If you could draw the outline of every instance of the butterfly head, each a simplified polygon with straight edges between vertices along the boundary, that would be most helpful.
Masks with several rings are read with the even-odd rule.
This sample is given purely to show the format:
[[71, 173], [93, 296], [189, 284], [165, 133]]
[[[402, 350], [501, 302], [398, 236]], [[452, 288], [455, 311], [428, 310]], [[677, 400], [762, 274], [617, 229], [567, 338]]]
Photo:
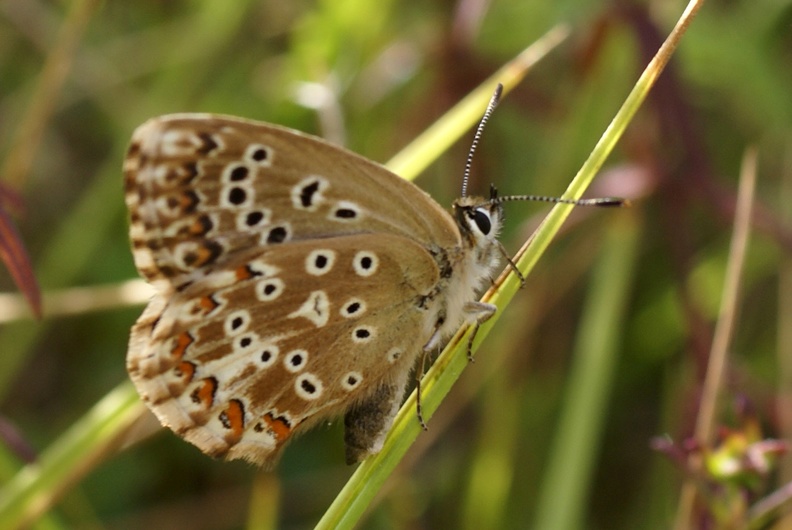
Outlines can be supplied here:
[[453, 202], [453, 208], [455, 219], [463, 238], [467, 240], [472, 247], [487, 247], [496, 241], [503, 221], [503, 207], [497, 196], [497, 190], [492, 186], [489, 200], [478, 197], [462, 197]]

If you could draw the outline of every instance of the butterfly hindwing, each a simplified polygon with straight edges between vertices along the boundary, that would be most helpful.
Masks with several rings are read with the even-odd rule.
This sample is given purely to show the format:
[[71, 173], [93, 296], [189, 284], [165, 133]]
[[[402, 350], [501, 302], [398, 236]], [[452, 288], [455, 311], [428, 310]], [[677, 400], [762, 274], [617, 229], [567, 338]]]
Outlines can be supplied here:
[[[246, 459], [266, 465], [272, 462], [285, 442], [294, 434], [319, 421], [338, 416], [352, 408], [361, 426], [380, 423], [379, 430], [386, 430], [402, 398], [405, 381], [416, 356], [434, 330], [426, 315], [426, 301], [434, 296], [440, 273], [433, 258], [423, 247], [404, 237], [390, 234], [362, 234], [303, 241], [237, 252], [223, 270], [213, 270], [175, 293], [168, 299], [151, 302], [161, 313], [145, 315], [134, 329], [127, 365], [138, 390], [163, 423], [211, 455]], [[376, 443], [378, 432], [366, 434], [347, 426], [347, 446]], [[348, 458], [357, 459], [372, 451], [370, 447], [348, 447]]]

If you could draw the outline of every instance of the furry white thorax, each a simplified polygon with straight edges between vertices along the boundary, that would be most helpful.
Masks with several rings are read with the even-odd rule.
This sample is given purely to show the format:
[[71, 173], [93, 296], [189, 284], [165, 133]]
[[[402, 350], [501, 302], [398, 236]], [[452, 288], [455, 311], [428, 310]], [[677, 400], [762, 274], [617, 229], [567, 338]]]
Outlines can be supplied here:
[[483, 321], [494, 313], [495, 307], [488, 304], [478, 303], [478, 296], [483, 287], [492, 281], [492, 275], [499, 264], [500, 252], [498, 237], [502, 222], [502, 205], [497, 202], [480, 198], [464, 197], [454, 202], [453, 213], [460, 233], [461, 247], [446, 250], [451, 273], [447, 279], [442, 280], [438, 288], [443, 294], [436, 308], [436, 318], [431, 321], [434, 327], [431, 336], [423, 349], [432, 349], [456, 331], [463, 323], [470, 324]]

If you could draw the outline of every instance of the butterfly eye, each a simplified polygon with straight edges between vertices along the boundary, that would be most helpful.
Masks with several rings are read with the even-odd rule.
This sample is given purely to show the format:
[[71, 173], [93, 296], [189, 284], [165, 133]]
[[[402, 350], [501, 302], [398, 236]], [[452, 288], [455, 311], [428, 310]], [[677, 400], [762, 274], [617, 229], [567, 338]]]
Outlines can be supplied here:
[[472, 211], [469, 215], [476, 225], [480, 232], [484, 235], [488, 235], [492, 229], [492, 225], [491, 220], [489, 214], [485, 209], [481, 208], [477, 208], [476, 210]]

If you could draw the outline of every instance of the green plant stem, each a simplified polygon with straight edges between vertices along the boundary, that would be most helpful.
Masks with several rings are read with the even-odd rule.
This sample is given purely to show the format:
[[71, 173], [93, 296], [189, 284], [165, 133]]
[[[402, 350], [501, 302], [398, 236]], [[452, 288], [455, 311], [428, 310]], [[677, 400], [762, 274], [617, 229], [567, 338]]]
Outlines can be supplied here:
[[72, 484], [82, 476], [85, 470], [91, 468], [116, 446], [126, 431], [144, 412], [145, 408], [131, 384], [127, 382], [118, 387], [99, 402], [79, 421], [42, 454], [39, 460], [24, 467], [0, 491], [0, 528], [19, 528], [34, 520], [54, 502]]
[[582, 528], [588, 492], [607, 415], [609, 397], [633, 274], [641, 229], [635, 216], [620, 215], [614, 218], [606, 237], [603, 250], [593, 272], [591, 289], [583, 311], [580, 333], [577, 337], [571, 369], [563, 399], [564, 407], [560, 415], [558, 431], [551, 445], [552, 449], [540, 492], [534, 528]]
[[[350, 528], [355, 525], [381, 486], [419, 433], [420, 427], [415, 418], [415, 394], [413, 393], [402, 407], [380, 453], [362, 462], [318, 524], [317, 529]], [[669, 60], [680, 39], [703, 2], [699, 0], [691, 0], [674, 29], [645, 70], [590, 155], [569, 186], [564, 198], [579, 198], [591, 182]], [[468, 329], [464, 328], [456, 333], [422, 381], [422, 398], [424, 417], [428, 420], [468, 363], [466, 354]], [[530, 272], [573, 208], [569, 205], [558, 204], [551, 212], [532, 238], [520, 250], [516, 262], [524, 277]], [[499, 311], [480, 328], [473, 345], [474, 351], [498, 319], [500, 313], [519, 289], [520, 283], [513, 271], [506, 270], [481, 300], [497, 305]], [[504, 81], [504, 88], [508, 89], [510, 84]]]
[[471, 127], [477, 123], [497, 84], [504, 84], [504, 93], [508, 93], [521, 81], [534, 65], [565, 40], [569, 32], [566, 26], [560, 25], [553, 28], [487, 79], [393, 157], [386, 165], [390, 170], [408, 180], [412, 180], [452, 145]]

